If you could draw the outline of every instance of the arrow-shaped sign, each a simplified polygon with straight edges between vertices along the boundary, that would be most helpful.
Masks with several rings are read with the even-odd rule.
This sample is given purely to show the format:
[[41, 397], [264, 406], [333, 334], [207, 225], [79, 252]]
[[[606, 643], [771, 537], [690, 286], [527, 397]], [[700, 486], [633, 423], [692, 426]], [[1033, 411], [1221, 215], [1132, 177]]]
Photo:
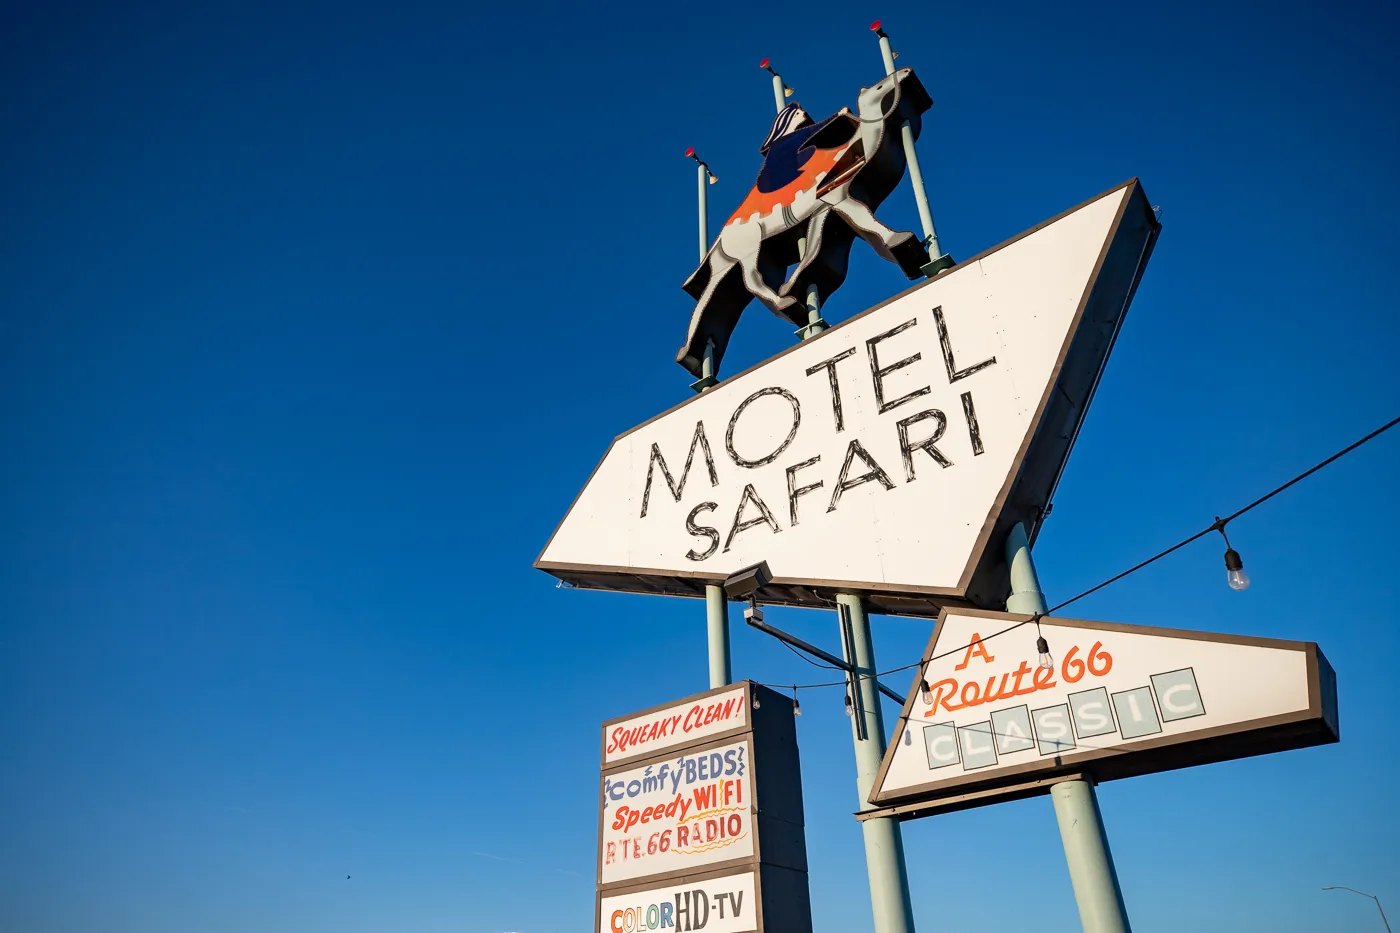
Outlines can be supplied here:
[[1002, 604], [1007, 588], [1001, 544], [1010, 525], [1021, 521], [1035, 534], [1160, 227], [1134, 179], [730, 379], [615, 439], [535, 564], [575, 586], [694, 596], [741, 568], [766, 560], [775, 580], [757, 595], [766, 602], [827, 607], [817, 590], [862, 592], [877, 611], [932, 615], [946, 603]]
[[1335, 674], [1314, 643], [1044, 617], [1037, 623], [1051, 651], [1047, 660], [1036, 651], [1037, 625], [1028, 616], [973, 610], [947, 610], [939, 619], [871, 795], [871, 803], [919, 815], [1047, 792], [1051, 778], [1079, 772], [1100, 781], [1338, 741]]

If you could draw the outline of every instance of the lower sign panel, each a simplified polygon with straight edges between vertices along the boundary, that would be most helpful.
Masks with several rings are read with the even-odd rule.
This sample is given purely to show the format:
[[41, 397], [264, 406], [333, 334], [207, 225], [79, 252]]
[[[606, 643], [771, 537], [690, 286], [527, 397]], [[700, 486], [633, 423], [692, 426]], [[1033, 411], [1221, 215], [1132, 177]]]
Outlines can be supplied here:
[[598, 933], [648, 933], [653, 930], [680, 933], [703, 930], [707, 933], [747, 933], [760, 930], [759, 915], [754, 872], [747, 872], [696, 882], [676, 881], [654, 888], [633, 893], [605, 896], [600, 899]]
[[1023, 616], [974, 610], [944, 610], [876, 781], [870, 802], [913, 816], [1046, 792], [1055, 778], [1079, 772], [1101, 781], [1337, 741], [1335, 676], [1316, 644], [1045, 617], [1038, 622], [1054, 659], [1043, 667], [1036, 649], [1037, 629]]

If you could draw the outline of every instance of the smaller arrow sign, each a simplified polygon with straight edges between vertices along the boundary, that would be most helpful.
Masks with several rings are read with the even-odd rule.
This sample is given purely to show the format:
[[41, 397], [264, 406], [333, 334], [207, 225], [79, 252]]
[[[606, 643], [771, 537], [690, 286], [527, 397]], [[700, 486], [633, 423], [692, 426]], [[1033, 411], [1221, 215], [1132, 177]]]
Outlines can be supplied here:
[[941, 615], [870, 798], [872, 804], [897, 807], [907, 817], [1047, 792], [1056, 776], [1082, 773], [1100, 781], [1338, 741], [1335, 676], [1317, 644], [1047, 617], [1038, 623], [1051, 652], [1048, 658], [1037, 653], [1037, 630], [1028, 616], [972, 610], [945, 610]]

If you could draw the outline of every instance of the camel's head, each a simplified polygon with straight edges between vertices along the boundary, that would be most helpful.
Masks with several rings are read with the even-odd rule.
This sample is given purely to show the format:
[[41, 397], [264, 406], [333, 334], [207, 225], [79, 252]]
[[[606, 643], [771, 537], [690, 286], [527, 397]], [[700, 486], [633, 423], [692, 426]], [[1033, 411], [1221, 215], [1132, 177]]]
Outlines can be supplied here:
[[911, 68], [906, 67], [898, 69], [869, 88], [862, 88], [858, 98], [858, 111], [863, 122], [896, 116], [896, 111], [901, 119], [911, 119], [928, 110], [932, 103], [926, 90]]

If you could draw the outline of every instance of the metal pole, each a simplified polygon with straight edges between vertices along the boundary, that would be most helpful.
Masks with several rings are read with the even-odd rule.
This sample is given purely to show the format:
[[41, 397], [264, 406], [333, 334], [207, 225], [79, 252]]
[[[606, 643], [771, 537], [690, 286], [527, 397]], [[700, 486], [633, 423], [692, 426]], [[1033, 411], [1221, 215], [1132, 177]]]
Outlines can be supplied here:
[[[707, 639], [710, 685], [712, 689], [728, 685], [732, 679], [728, 602], [722, 585], [706, 583]], [[709, 249], [708, 232], [707, 192], [712, 174], [707, 164], [697, 157], [693, 148], [687, 152], [697, 163], [698, 227], [699, 240], [698, 244], [700, 261], [704, 262]], [[711, 344], [707, 349], [702, 365], [702, 378], [695, 384], [702, 392], [715, 384]]]
[[770, 73], [772, 77], [772, 87], [776, 110], [780, 114], [786, 106], [786, 98], [788, 90], [781, 76], [772, 66], [770, 58], [764, 58], [760, 63], [760, 68]]
[[[855, 667], [859, 702], [855, 704], [852, 727], [857, 767], [857, 786], [861, 810], [873, 808], [868, 800], [885, 753], [886, 744], [870, 627], [862, 598], [854, 594], [837, 594], [837, 601], [848, 610], [853, 654], [845, 660]], [[862, 821], [875, 933], [914, 933], [914, 922], [900, 824], [892, 816]]]
[[[718, 180], [706, 162], [699, 158], [693, 147], [686, 150], [686, 155], [697, 162], [699, 255], [701, 264], [705, 262], [709, 249], [708, 226], [707, 187]], [[703, 392], [717, 384], [714, 363], [714, 342], [708, 340], [701, 363], [701, 377], [690, 386], [695, 392]]]
[[699, 255], [700, 261], [704, 262], [709, 248], [708, 235], [707, 195], [709, 171], [705, 163], [697, 160], [698, 208]]
[[706, 584], [706, 591], [709, 670], [710, 688], [724, 687], [732, 682], [728, 604], [722, 585]]
[[[857, 787], [860, 810], [871, 809], [869, 798], [886, 749], [886, 742], [870, 628], [862, 598], [856, 594], [841, 593], [835, 598], [848, 612], [851, 636], [849, 650], [843, 636], [843, 656], [857, 671], [854, 677], [858, 693], [852, 718], [853, 739], [857, 766]], [[913, 913], [900, 824], [895, 818], [875, 818], [862, 823], [875, 933], [914, 933]], [[825, 330], [827, 325], [820, 315], [820, 296], [814, 286], [808, 293], [809, 324], [797, 332], [801, 339], [807, 339]]]
[[[1084, 933], [1130, 933], [1130, 926], [1093, 785], [1089, 780], [1069, 780], [1053, 785], [1051, 795]], [[1021, 613], [1044, 613], [1047, 605], [1039, 584], [1024, 526], [1019, 523], [1012, 528], [1006, 543], [1006, 556], [1010, 572], [1012, 593], [1007, 602], [1007, 611]]]
[[1342, 890], [1351, 892], [1372, 899], [1375, 903], [1382, 918], [1383, 923], [1388, 933], [1391, 933], [1391, 929], [1378, 897], [1346, 886], [1326, 886], [1321, 889], [1325, 891], [1334, 890]]
[[[942, 252], [937, 235], [916, 150], [912, 126], [906, 120], [901, 127], [902, 141], [911, 182], [931, 262], [923, 271], [930, 276], [953, 265], [952, 259]], [[871, 28], [877, 34], [886, 74], [891, 75], [896, 71], [894, 55], [888, 36], [881, 27], [880, 21], [876, 21]]]

